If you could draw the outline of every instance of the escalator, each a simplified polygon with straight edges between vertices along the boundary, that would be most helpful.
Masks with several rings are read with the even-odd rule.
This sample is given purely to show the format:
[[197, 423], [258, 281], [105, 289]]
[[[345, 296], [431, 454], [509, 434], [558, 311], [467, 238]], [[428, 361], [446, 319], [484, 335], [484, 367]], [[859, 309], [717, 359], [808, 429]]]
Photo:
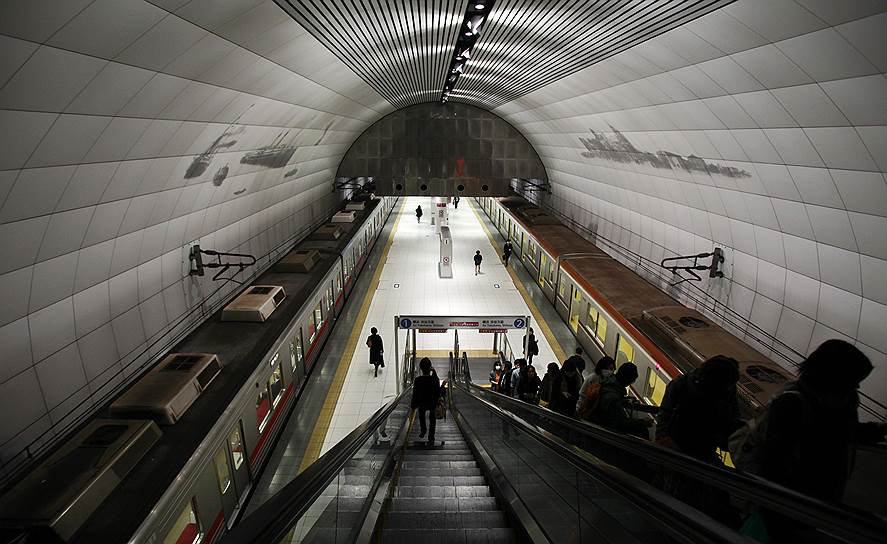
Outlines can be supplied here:
[[420, 438], [410, 405], [412, 373], [405, 371], [402, 392], [243, 521], [222, 540], [223, 544], [323, 542], [473, 543], [648, 542], [753, 542], [698, 501], [680, 501], [656, 484], [655, 474], [668, 474], [672, 482], [692, 482], [700, 493], [727, 491], [730, 500], [740, 500], [745, 508], [767, 508], [808, 527], [818, 542], [882, 542], [887, 526], [881, 518], [828, 505], [751, 477], [721, 471], [655, 446], [596, 428], [586, 429], [553, 413], [488, 391], [470, 382], [467, 358], [451, 359], [447, 419], [438, 420], [435, 445], [429, 446]]

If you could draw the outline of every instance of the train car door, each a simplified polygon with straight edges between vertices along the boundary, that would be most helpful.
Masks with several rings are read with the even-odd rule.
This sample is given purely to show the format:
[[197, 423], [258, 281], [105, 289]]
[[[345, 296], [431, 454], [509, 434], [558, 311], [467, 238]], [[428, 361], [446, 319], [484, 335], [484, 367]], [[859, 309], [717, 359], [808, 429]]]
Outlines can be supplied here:
[[238, 503], [244, 499], [249, 488], [250, 482], [250, 477], [246, 461], [246, 456], [242, 428], [242, 421], [238, 421], [235, 427], [228, 436], [228, 454], [230, 459], [232, 470], [234, 486], [234, 492], [237, 497]]
[[225, 447], [221, 447], [214, 456], [214, 465], [220, 492], [224, 515], [225, 519], [231, 520], [238, 504], [238, 499], [236, 495], [236, 490], [232, 480], [229, 458]]
[[542, 251], [540, 251], [540, 262], [538, 270], [538, 282], [541, 287], [545, 287], [546, 276], [545, 272], [548, 259], [546, 254]]

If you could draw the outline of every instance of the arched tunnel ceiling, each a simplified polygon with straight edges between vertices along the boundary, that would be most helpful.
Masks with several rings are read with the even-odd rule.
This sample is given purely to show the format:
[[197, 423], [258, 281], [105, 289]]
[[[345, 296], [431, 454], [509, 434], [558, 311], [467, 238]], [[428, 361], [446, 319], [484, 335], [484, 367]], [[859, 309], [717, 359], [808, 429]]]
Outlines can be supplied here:
[[[138, 364], [154, 359], [166, 340], [202, 319], [194, 309], [225, 297], [232, 289], [188, 277], [186, 252], [192, 240], [212, 249], [266, 255], [309, 227], [337, 204], [331, 185], [343, 154], [366, 127], [402, 105], [425, 99], [378, 85], [327, 45], [317, 29], [304, 27], [271, 0], [6, 0], [0, 4], [0, 247], [0, 410], [11, 415], [0, 422], [0, 461], [5, 462], [34, 440], [47, 441], [69, 420], [92, 409], [102, 394], [126, 382]], [[550, 203], [595, 232], [651, 259], [724, 247], [728, 257], [728, 278], [703, 287], [770, 335], [759, 348], [806, 353], [825, 337], [848, 338], [871, 356], [877, 368], [862, 388], [884, 402], [887, 398], [887, 184], [887, 42], [887, 4], [878, 0], [739, 0], [595, 63], [571, 45], [557, 50], [529, 47], [528, 28], [551, 22], [547, 43], [557, 44], [580, 8], [593, 4], [640, 9], [690, 2], [500, 2], [482, 34], [489, 46], [476, 74], [490, 68], [491, 87], [465, 78], [478, 103], [511, 123], [529, 139], [543, 160], [554, 190]], [[409, 6], [419, 29], [427, 6], [437, 6], [439, 20], [459, 20], [466, 2], [429, 2], [372, 3], [379, 20], [394, 20], [393, 6]], [[452, 38], [438, 22], [438, 33], [415, 43], [447, 58]], [[374, 67], [387, 80], [412, 78], [412, 61]], [[505, 13], [533, 13], [528, 6], [552, 11], [509, 27]], [[429, 67], [415, 89], [441, 85]], [[320, 11], [357, 2], [317, 2]]]

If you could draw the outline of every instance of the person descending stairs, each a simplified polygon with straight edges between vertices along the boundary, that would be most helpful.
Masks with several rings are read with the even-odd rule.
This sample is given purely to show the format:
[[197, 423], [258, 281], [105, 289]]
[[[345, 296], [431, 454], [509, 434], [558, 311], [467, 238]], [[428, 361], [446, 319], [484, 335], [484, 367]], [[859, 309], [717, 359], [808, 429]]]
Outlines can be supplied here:
[[381, 541], [398, 543], [419, 542], [423, 544], [442, 543], [486, 543], [495, 544], [517, 542], [517, 534], [510, 528], [507, 516], [500, 508], [457, 425], [450, 418], [437, 421], [434, 446], [429, 446], [419, 435], [419, 426], [414, 423], [397, 471], [396, 484], [384, 507], [381, 522]]

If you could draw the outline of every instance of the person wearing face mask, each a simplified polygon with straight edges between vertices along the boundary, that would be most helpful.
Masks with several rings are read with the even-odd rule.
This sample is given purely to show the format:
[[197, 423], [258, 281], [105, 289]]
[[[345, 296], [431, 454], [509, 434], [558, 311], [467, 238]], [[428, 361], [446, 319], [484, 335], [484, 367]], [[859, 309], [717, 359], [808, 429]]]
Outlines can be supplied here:
[[500, 381], [502, 372], [502, 368], [501, 363], [497, 360], [494, 364], [489, 376], [490, 387], [491, 391], [498, 391], [498, 385]]
[[578, 418], [585, 420], [589, 420], [591, 413], [596, 406], [599, 397], [600, 385], [605, 379], [613, 375], [615, 371], [615, 363], [614, 359], [608, 356], [603, 356], [597, 363], [592, 374], [584, 381], [580, 390], [579, 397], [576, 408]]

